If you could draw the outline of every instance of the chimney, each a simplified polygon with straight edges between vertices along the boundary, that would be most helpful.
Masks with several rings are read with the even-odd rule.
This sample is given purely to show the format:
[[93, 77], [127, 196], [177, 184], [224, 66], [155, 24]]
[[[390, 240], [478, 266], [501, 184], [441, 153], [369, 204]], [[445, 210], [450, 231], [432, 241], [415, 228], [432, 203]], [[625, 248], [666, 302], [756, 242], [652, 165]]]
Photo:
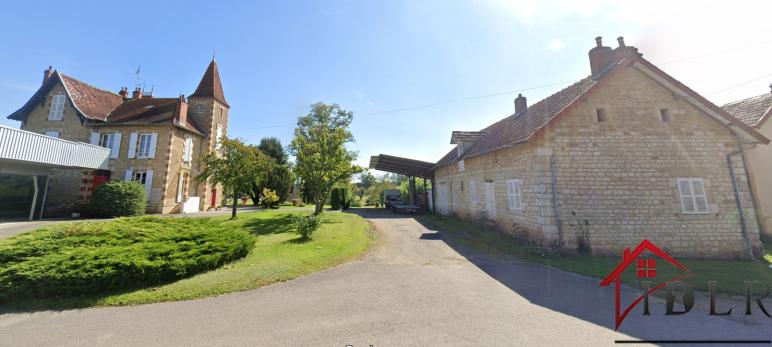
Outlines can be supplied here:
[[518, 94], [518, 96], [515, 100], [514, 102], [515, 106], [515, 114], [519, 114], [527, 109], [527, 101], [526, 97], [522, 96], [522, 94]]
[[54, 71], [52, 67], [52, 66], [49, 65], [48, 69], [44, 70], [43, 84], [52, 76]]
[[187, 103], [184, 95], [180, 95], [180, 96], [177, 102], [177, 105], [175, 113], [175, 120], [180, 124], [186, 124], [187, 122], [188, 105]]
[[626, 46], [624, 41], [624, 37], [621, 36], [617, 38], [618, 43], [618, 47], [614, 51], [614, 53], [612, 61], [619, 61], [626, 58], [635, 59], [643, 55], [639, 53], [637, 48], [632, 46]]
[[128, 98], [128, 90], [126, 86], [122, 87], [118, 94], [122, 97], [123, 101], [126, 101]]
[[142, 91], [140, 87], [135, 87], [135, 89], [132, 94], [132, 99], [141, 99], [142, 97]]
[[599, 36], [595, 38], [596, 43], [596, 47], [592, 48], [588, 53], [590, 61], [591, 68], [591, 72], [592, 76], [595, 76], [602, 72], [606, 66], [613, 62], [614, 52], [610, 47], [606, 47], [602, 45], [602, 37]]

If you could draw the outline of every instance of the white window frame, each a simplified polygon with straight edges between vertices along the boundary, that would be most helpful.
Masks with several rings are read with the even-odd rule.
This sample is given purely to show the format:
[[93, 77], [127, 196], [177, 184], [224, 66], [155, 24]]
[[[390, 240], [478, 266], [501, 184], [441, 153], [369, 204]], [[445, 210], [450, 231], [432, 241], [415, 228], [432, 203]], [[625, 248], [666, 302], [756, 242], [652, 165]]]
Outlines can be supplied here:
[[[710, 207], [708, 202], [706, 190], [704, 182], [702, 178], [677, 178], [677, 186], [682, 214], [710, 214]], [[702, 201], [704, 205], [704, 209], [699, 209], [698, 201]], [[698, 186], [702, 190], [701, 194], [695, 191]], [[687, 208], [690, 203], [691, 205], [691, 209]]]
[[[149, 158], [151, 150], [153, 133], [142, 133], [138, 135], [137, 143], [136, 158]], [[143, 143], [143, 139], [146, 139], [146, 142]]]
[[63, 116], [64, 106], [66, 100], [66, 96], [63, 94], [56, 94], [58, 95], [53, 95], [50, 107], [48, 118], [49, 121], [58, 121], [62, 120]]
[[477, 192], [476, 181], [471, 180], [467, 183], [468, 189], [468, 194], [469, 194], [468, 198], [470, 203], [474, 204], [478, 203], [478, 196]]
[[185, 137], [184, 139], [183, 156], [183, 162], [186, 163], [190, 163], [192, 160], [192, 149], [193, 141], [192, 137]]
[[139, 170], [132, 172], [131, 180], [137, 182], [138, 182], [144, 185], [146, 183], [147, 177], [147, 171]]
[[49, 130], [44, 132], [44, 135], [57, 138], [60, 138], [62, 132], [53, 130]]
[[104, 134], [100, 134], [98, 145], [102, 147], [112, 149], [113, 147], [113, 143], [115, 139], [115, 133], [102, 133]]
[[464, 160], [459, 160], [457, 164], [458, 170], [459, 172], [463, 172], [465, 169], [465, 167]]
[[510, 210], [523, 210], [522, 197], [522, 183], [521, 179], [511, 179], [506, 181], [507, 191], [508, 203]]

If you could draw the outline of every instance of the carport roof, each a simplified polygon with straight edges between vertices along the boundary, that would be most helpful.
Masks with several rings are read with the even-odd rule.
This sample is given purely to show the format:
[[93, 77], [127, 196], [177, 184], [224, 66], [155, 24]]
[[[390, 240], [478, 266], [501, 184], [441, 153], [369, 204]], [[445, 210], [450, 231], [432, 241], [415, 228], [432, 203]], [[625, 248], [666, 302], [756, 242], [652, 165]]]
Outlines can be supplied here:
[[371, 156], [369, 167], [372, 169], [389, 172], [410, 176], [426, 178], [432, 178], [431, 169], [435, 164], [428, 162], [405, 158], [382, 154], [375, 156]]

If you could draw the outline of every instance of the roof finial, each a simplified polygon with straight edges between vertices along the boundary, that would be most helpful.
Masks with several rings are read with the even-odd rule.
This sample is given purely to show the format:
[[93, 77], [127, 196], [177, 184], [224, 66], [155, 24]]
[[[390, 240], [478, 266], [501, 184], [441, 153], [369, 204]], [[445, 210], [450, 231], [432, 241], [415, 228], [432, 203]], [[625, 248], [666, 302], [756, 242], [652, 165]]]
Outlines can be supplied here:
[[212, 60], [214, 61], [216, 56], [216, 50], [213, 50]]

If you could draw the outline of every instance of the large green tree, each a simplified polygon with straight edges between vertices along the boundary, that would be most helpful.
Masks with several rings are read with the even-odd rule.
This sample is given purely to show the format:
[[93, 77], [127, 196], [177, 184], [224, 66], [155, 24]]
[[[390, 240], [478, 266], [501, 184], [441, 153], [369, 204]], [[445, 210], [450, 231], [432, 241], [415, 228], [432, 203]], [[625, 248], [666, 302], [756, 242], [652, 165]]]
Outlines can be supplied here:
[[275, 191], [279, 198], [276, 203], [285, 202], [289, 195], [292, 183], [292, 175], [290, 166], [287, 162], [287, 154], [279, 139], [274, 137], [262, 138], [256, 149], [273, 159], [275, 164], [271, 168], [265, 175], [265, 179], [255, 182], [252, 187], [248, 192], [253, 201], [253, 205], [258, 205], [263, 196], [263, 192], [265, 188]]
[[357, 167], [352, 165], [352, 161], [356, 159], [357, 154], [347, 149], [346, 144], [355, 141], [349, 127], [353, 119], [353, 112], [347, 111], [336, 104], [315, 103], [307, 115], [299, 117], [295, 131], [295, 136], [289, 147], [290, 151], [296, 158], [295, 173], [302, 179], [304, 189], [315, 205], [315, 214], [322, 213], [324, 204], [332, 187], [336, 183], [350, 178], [352, 174], [361, 170]]
[[272, 166], [272, 160], [255, 147], [246, 145], [241, 140], [223, 138], [220, 150], [208, 154], [203, 158], [204, 170], [196, 177], [203, 182], [207, 180], [217, 184], [221, 184], [233, 194], [232, 220], [236, 218], [238, 199], [240, 195], [249, 190], [256, 181], [264, 180], [266, 174]]

